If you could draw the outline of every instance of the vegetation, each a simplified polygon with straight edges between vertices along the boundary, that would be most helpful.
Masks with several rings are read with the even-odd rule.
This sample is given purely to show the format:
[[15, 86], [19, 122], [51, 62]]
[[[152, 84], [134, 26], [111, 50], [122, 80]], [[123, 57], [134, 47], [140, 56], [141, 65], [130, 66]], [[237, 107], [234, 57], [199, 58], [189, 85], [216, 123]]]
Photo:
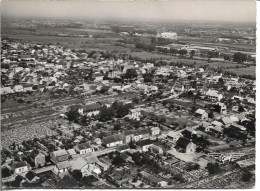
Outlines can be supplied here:
[[209, 173], [212, 174], [216, 174], [220, 172], [220, 167], [218, 163], [211, 163], [211, 162], [207, 164], [207, 168]]

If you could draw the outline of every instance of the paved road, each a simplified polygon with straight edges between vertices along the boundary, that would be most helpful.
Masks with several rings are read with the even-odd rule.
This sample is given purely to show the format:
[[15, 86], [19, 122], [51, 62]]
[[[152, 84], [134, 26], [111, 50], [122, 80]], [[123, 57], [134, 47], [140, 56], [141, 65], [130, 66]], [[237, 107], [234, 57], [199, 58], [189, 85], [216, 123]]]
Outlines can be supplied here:
[[50, 165], [50, 166], [39, 168], [34, 170], [35, 173], [38, 174], [49, 171], [52, 171], [54, 167], [54, 165]]
[[114, 148], [107, 148], [107, 149], [99, 151], [93, 152], [93, 155], [98, 156], [96, 157], [103, 155], [116, 151], [116, 149]]

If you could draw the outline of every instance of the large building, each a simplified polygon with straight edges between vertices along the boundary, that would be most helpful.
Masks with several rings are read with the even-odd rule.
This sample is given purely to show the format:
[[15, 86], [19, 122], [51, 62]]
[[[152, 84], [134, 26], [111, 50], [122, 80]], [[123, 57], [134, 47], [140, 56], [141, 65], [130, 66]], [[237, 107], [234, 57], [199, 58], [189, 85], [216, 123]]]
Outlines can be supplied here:
[[158, 37], [170, 39], [177, 39], [178, 36], [177, 33], [173, 32], [164, 32], [157, 35], [157, 37]]

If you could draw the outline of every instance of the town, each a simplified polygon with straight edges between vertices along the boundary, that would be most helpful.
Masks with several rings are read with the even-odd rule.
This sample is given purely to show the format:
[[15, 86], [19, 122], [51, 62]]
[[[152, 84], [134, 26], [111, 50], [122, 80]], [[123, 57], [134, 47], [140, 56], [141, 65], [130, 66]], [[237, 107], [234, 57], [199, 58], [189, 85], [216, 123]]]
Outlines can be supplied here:
[[[173, 29], [152, 24], [143, 26], [131, 27], [130, 25], [102, 23], [93, 29], [93, 25], [71, 22], [52, 22], [37, 20], [32, 22], [37, 28], [43, 27], [42, 34], [34, 30], [33, 26], [19, 25], [14, 21], [3, 29], [1, 42], [1, 156], [2, 188], [165, 188], [252, 188], [255, 184], [255, 109], [256, 105], [255, 52], [255, 28], [240, 26], [236, 28], [221, 26], [216, 31], [214, 25], [192, 24], [180, 24]], [[82, 42], [86, 39], [86, 45], [77, 47], [77, 43], [66, 44], [67, 41], [76, 42], [78, 38]], [[116, 51], [116, 47], [131, 48], [131, 51]], [[48, 38], [53, 39], [47, 42], [43, 33], [49, 28]], [[112, 42], [103, 38], [105, 34], [115, 38]], [[96, 46], [111, 43], [104, 50]], [[80, 32], [85, 28], [94, 33]]]

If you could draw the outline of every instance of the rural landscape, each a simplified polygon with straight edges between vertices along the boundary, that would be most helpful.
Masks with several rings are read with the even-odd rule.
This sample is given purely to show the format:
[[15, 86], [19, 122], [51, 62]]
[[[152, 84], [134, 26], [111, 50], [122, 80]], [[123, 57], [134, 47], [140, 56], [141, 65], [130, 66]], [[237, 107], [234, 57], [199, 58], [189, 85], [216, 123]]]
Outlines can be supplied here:
[[256, 65], [256, 26], [255, 19], [251, 22], [193, 21], [184, 21], [132, 19], [109, 19], [30, 17], [22, 17], [3, 15], [1, 21], [1, 158], [2, 188], [39, 188], [43, 189], [82, 188], [116, 189], [120, 188], [141, 189], [157, 188], [200, 189], [246, 189], [255, 187], [255, 151]]

